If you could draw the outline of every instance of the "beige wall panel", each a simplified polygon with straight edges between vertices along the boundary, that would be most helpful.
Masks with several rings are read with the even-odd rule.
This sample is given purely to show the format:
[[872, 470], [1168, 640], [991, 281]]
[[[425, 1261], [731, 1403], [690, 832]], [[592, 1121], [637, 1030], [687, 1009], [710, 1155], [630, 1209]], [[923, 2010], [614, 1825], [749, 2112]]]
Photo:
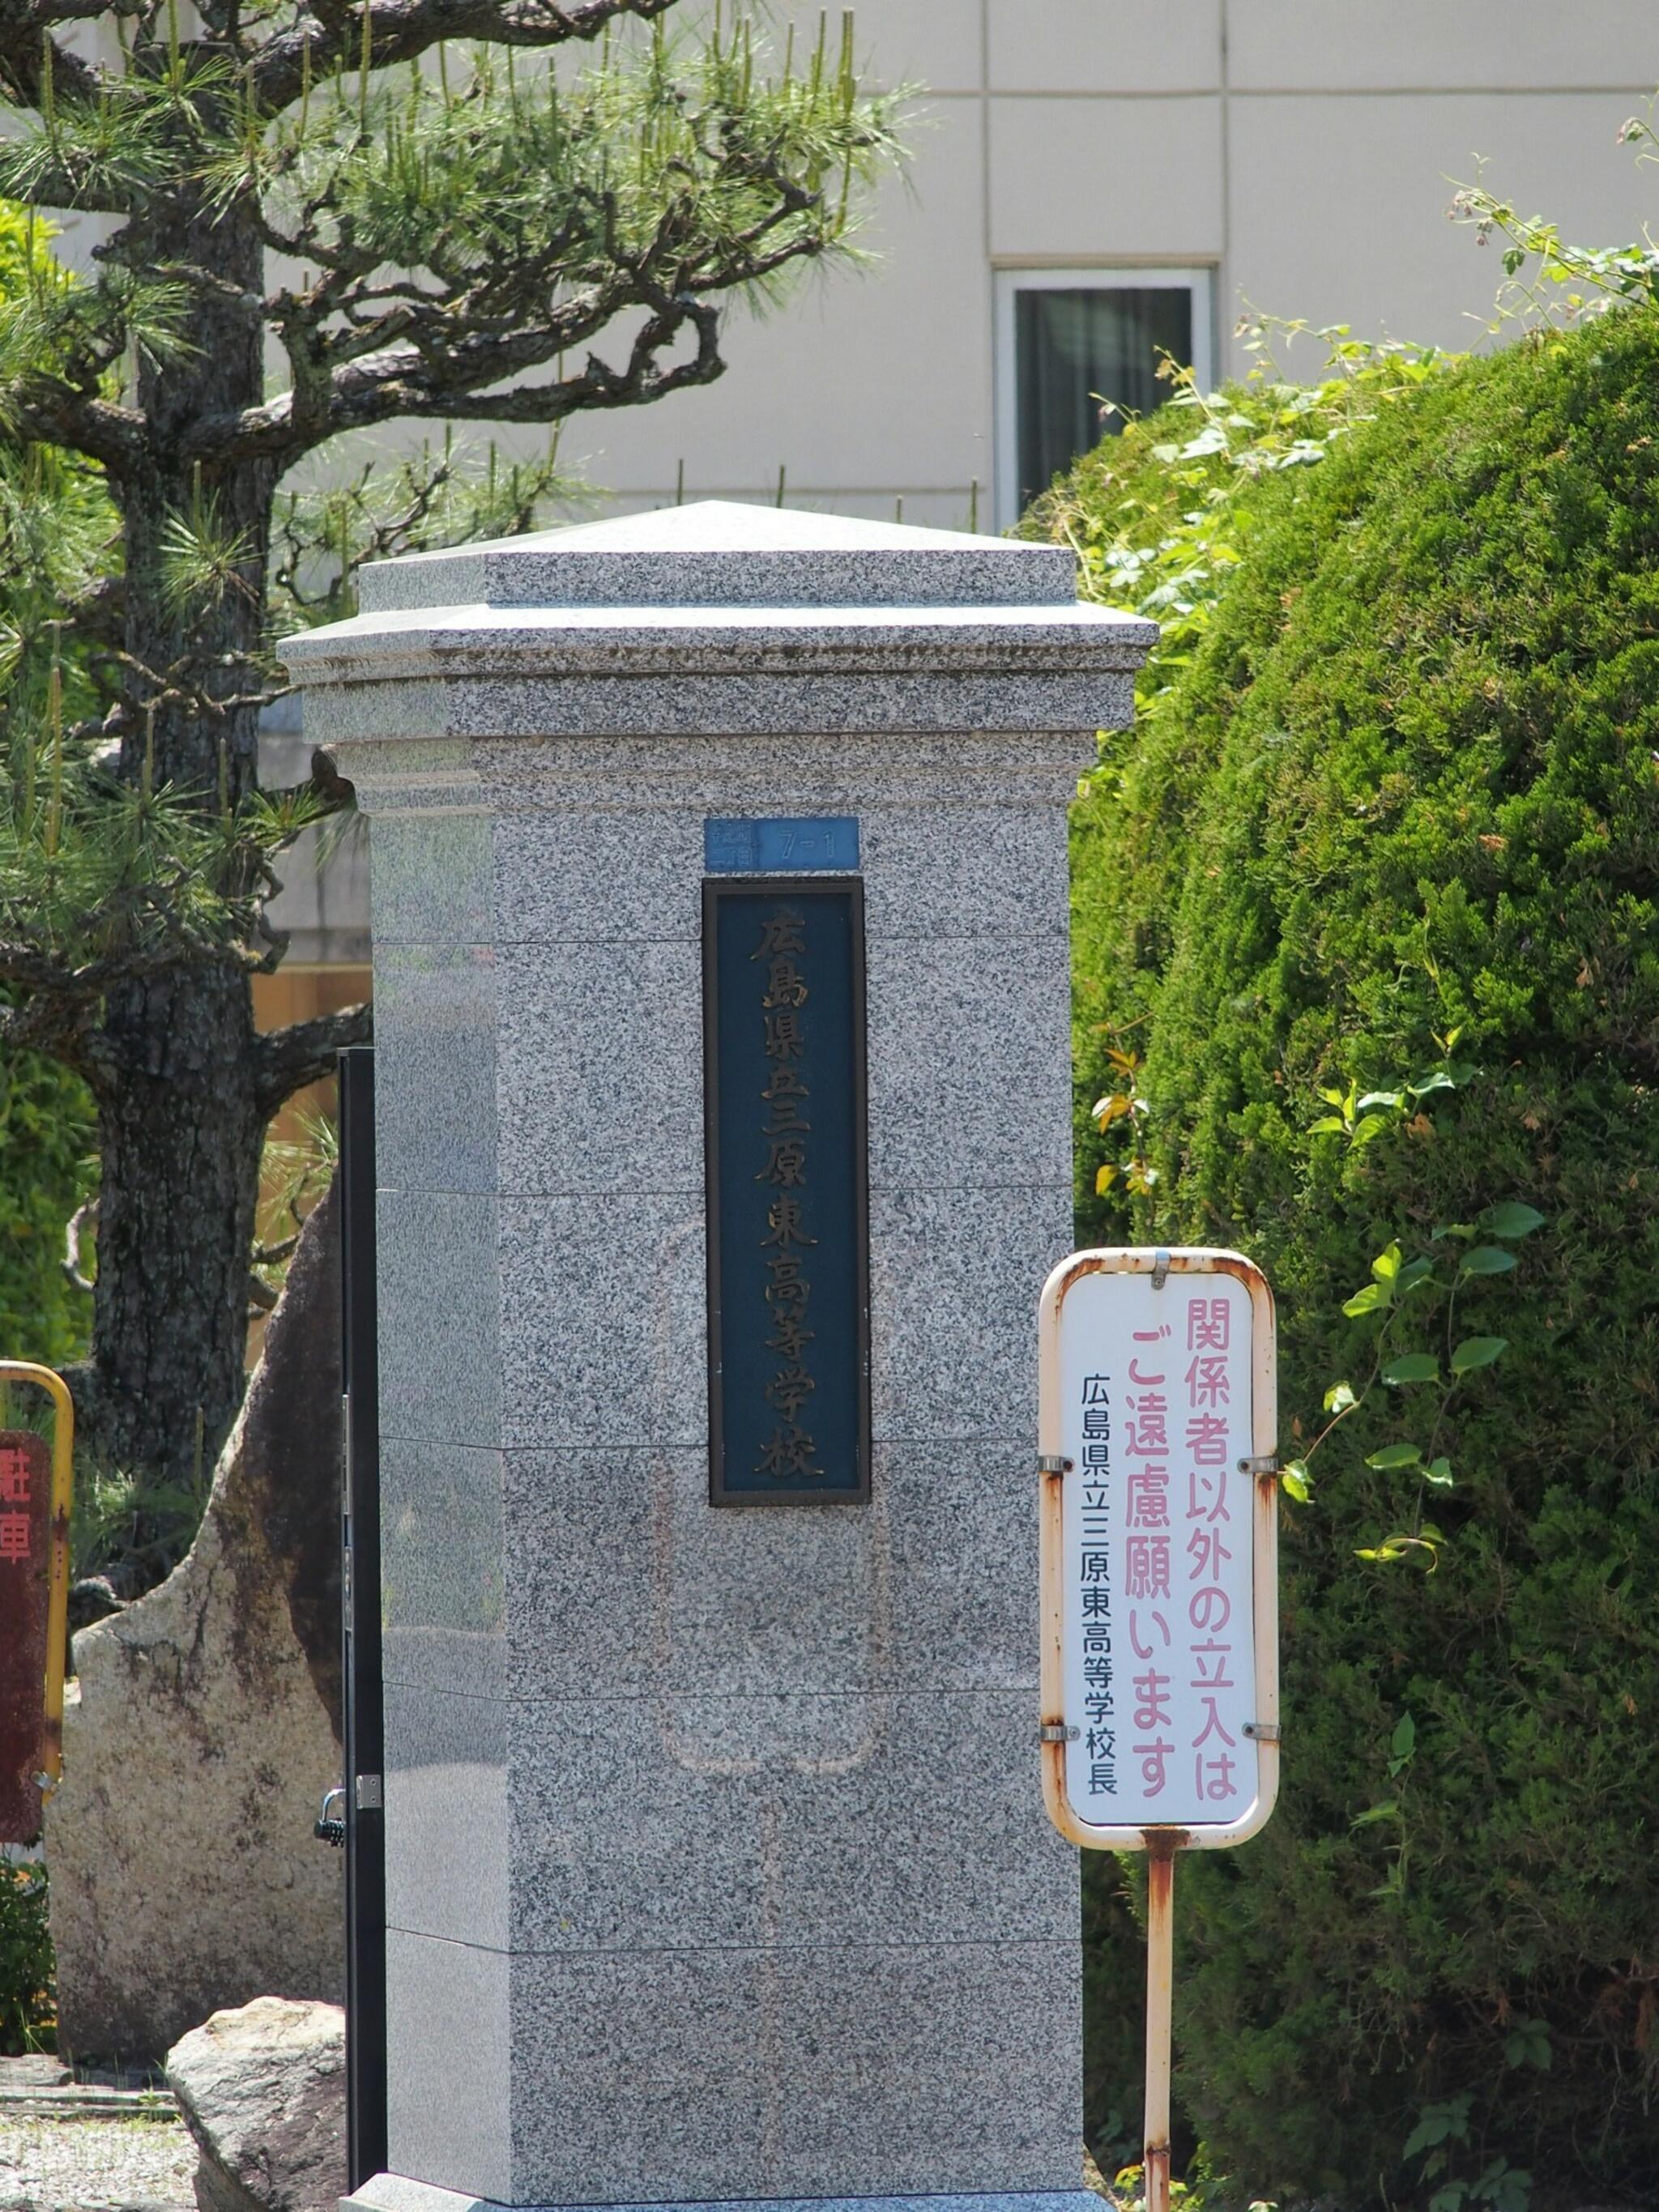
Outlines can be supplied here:
[[[860, 0], [855, 13], [855, 52], [870, 80], [879, 83], [915, 82], [937, 94], [979, 90], [983, 82], [983, 33], [981, 0]], [[816, 33], [819, 8], [811, 1], [795, 8], [799, 39]], [[831, 32], [839, 21], [839, 10], [830, 9]]]
[[1136, 258], [1152, 264], [1215, 257], [1223, 235], [1220, 104], [1216, 97], [1127, 98], [1105, 97], [1060, 100], [1002, 97], [990, 104], [992, 254], [1004, 262], [1103, 262]]
[[726, 326], [727, 374], [718, 384], [635, 410], [572, 420], [562, 456], [629, 504], [643, 494], [672, 493], [678, 459], [685, 459], [686, 496], [766, 496], [785, 464], [792, 500], [837, 490], [874, 494], [873, 514], [891, 516], [891, 495], [933, 489], [965, 501], [971, 477], [988, 480], [991, 397], [990, 276], [985, 264], [982, 156], [978, 102], [937, 101], [927, 128], [915, 132], [911, 191], [895, 183], [883, 193], [864, 241], [880, 257], [870, 270], [810, 273], [781, 311], [759, 321], [740, 307], [731, 310]]
[[1226, 0], [1231, 81], [1234, 88], [1468, 87], [1487, 89], [1627, 86], [1650, 92], [1659, 80], [1659, 9], [1649, 0], [1509, 0], [1502, 9], [1449, 8], [1443, 0]]
[[[1571, 238], [1595, 244], [1627, 241], [1652, 204], [1647, 177], [1613, 141], [1624, 112], [1616, 95], [1443, 95], [1411, 100], [1357, 95], [1328, 101], [1261, 97], [1231, 103], [1232, 242], [1221, 317], [1224, 331], [1232, 327], [1242, 296], [1261, 311], [1320, 324], [1350, 321], [1357, 332], [1462, 347], [1475, 343], [1503, 277], [1497, 251], [1477, 246], [1473, 233], [1446, 220], [1453, 188], [1446, 178], [1470, 179], [1475, 150], [1488, 155], [1487, 182], [1529, 212], [1546, 212]], [[1297, 374], [1311, 374], [1317, 363], [1298, 352], [1288, 363]]]
[[1112, 92], [1209, 90], [1220, 84], [1220, 0], [987, 0], [989, 84], [997, 92]]

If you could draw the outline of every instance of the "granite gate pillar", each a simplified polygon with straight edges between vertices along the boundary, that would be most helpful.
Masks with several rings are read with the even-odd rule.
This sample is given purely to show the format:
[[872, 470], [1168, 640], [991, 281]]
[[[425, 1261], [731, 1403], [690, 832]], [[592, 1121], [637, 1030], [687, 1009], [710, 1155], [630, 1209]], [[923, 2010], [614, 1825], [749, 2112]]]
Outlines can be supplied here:
[[[362, 613], [287, 647], [311, 733], [354, 782], [371, 828], [376, 1012], [392, 2170], [353, 2200], [384, 2211], [999, 2195], [1054, 2206], [1079, 2186], [1079, 1960], [1077, 1860], [1044, 1817], [1038, 1766], [1035, 1303], [1046, 1272], [1072, 1243], [1066, 807], [1100, 726], [1124, 720], [1152, 626], [1079, 605], [1065, 550], [713, 503], [394, 562], [365, 573]], [[721, 1321], [714, 1384], [728, 1504], [711, 1500], [710, 1297]], [[811, 1279], [814, 1329], [775, 1334], [776, 1290]], [[807, 1154], [745, 1152], [798, 1116]], [[704, 908], [732, 939], [704, 975]], [[724, 1087], [705, 1127], [705, 1049]]]

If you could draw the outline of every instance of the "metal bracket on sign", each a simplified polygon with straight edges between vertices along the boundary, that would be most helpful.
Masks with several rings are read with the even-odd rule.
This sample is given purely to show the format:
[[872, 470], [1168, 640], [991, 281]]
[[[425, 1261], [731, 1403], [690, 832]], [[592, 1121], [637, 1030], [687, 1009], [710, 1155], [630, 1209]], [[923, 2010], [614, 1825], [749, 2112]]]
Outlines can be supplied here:
[[1279, 1473], [1281, 1462], [1276, 1452], [1239, 1459], [1237, 1465], [1237, 1471], [1254, 1476]]
[[1243, 1734], [1246, 1737], [1262, 1743], [1278, 1744], [1281, 1741], [1282, 1730], [1280, 1724], [1252, 1722], [1243, 1724]]
[[1041, 1455], [1037, 1460], [1037, 1469], [1040, 1474], [1047, 1475], [1062, 1475], [1073, 1470], [1073, 1463], [1069, 1458], [1056, 1455]]
[[1078, 1740], [1081, 1730], [1076, 1726], [1068, 1726], [1062, 1723], [1044, 1723], [1039, 1729], [1040, 1741], [1062, 1743]]
[[380, 1774], [359, 1774], [355, 1778], [355, 1801], [358, 1811], [383, 1809], [383, 1793], [382, 1778]]
[[1154, 1262], [1151, 1278], [1151, 1287], [1155, 1291], [1162, 1291], [1167, 1281], [1172, 1262], [1170, 1250], [1159, 1249], [1154, 1252]]

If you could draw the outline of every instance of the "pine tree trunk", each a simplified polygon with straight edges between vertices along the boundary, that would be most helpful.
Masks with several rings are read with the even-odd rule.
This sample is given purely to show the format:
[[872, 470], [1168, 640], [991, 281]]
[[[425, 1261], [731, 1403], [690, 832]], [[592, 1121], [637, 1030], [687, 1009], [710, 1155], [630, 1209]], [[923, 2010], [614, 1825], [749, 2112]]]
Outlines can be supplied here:
[[197, 970], [124, 987], [110, 998], [104, 1035], [119, 1067], [100, 1110], [101, 1178], [93, 1348], [95, 1380], [93, 1431], [99, 1449], [117, 1465], [151, 1480], [188, 1475], [198, 1462], [210, 1467], [240, 1407], [243, 1387], [249, 1267], [264, 1125], [254, 1094], [252, 1018], [248, 983], [241, 974]]
[[[142, 1480], [167, 1480], [214, 1459], [241, 1403], [249, 1271], [264, 1133], [249, 977], [239, 967], [204, 963], [119, 987], [106, 1000], [99, 1099], [101, 1178], [88, 1431], [96, 1450]], [[275, 472], [268, 463], [202, 464], [187, 447], [194, 426], [259, 403], [263, 396], [262, 325], [228, 294], [197, 314], [187, 359], [140, 370], [138, 398], [151, 428], [146, 469], [112, 485], [125, 520], [126, 650], [132, 662], [123, 720], [120, 774], [192, 793], [210, 810], [235, 804], [257, 781], [257, 709], [156, 697], [184, 682], [212, 702], [252, 690], [264, 611], [265, 564]], [[129, 236], [129, 250], [212, 268], [252, 300], [263, 291], [263, 252], [243, 214], [236, 210], [173, 228], [165, 241]], [[170, 516], [185, 516], [242, 545], [238, 582], [210, 602], [181, 606], [165, 587], [165, 533]]]

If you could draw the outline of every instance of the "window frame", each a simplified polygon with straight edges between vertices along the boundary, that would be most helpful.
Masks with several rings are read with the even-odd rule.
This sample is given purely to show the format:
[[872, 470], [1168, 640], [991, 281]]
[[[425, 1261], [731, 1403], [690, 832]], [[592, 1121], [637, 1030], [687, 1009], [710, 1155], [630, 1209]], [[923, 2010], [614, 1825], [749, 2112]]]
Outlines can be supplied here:
[[994, 269], [994, 446], [995, 528], [1008, 530], [1018, 519], [1018, 441], [1016, 300], [1020, 292], [1035, 289], [1096, 290], [1169, 289], [1187, 290], [1191, 298], [1194, 367], [1206, 389], [1212, 386], [1216, 378], [1214, 291], [1217, 272], [1214, 264], [1144, 266], [1117, 263], [1056, 267], [1008, 266]]

